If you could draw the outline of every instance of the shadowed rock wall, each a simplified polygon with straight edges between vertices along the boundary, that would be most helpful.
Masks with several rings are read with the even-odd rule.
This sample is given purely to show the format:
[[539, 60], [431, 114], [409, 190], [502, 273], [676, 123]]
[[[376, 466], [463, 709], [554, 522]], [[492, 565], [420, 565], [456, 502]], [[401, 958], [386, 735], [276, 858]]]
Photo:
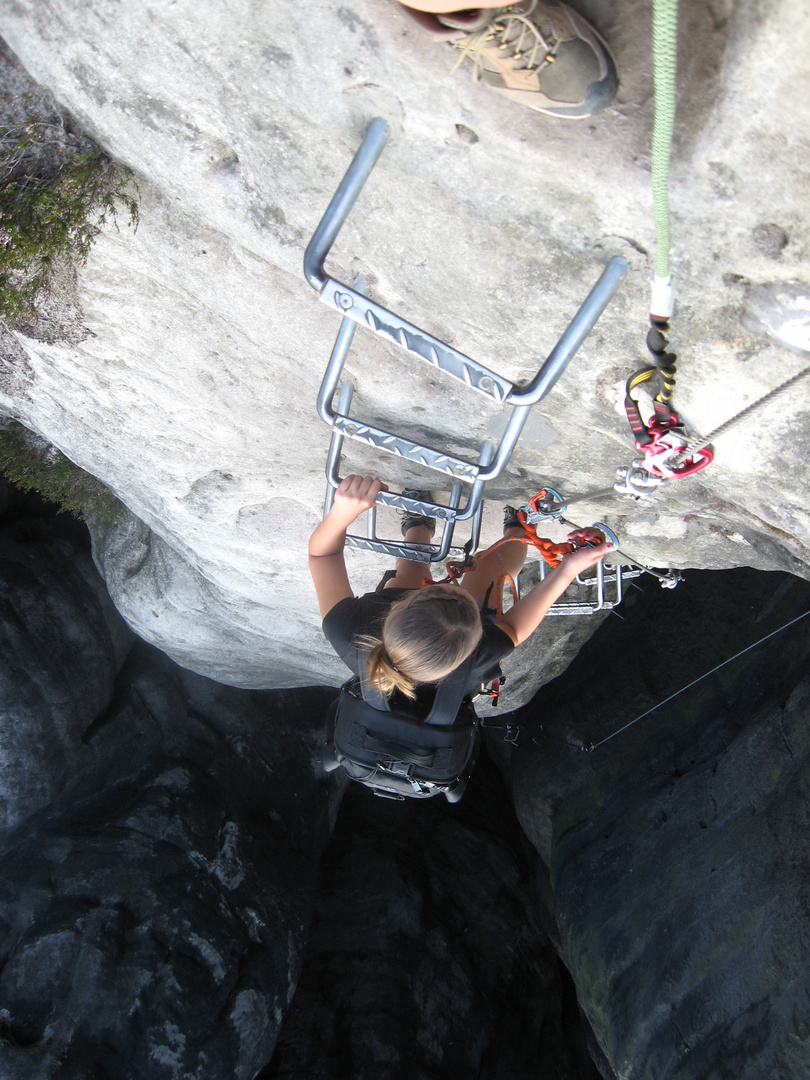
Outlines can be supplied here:
[[[319, 767], [330, 689], [252, 692], [222, 686], [185, 671], [131, 635], [112, 608], [75, 525], [39, 518], [0, 526], [0, 633], [16, 650], [6, 654], [0, 713], [7, 732], [0, 761], [0, 794], [6, 814], [0, 833], [0, 1075], [11, 1080], [251, 1078], [270, 1061], [286, 1015], [285, 1038], [270, 1074], [315, 1075], [335, 1060], [339, 1076], [398, 1061], [413, 1073], [414, 1044], [426, 1076], [520, 1076], [548, 1061], [562, 1078], [589, 1080], [593, 1075], [569, 983], [563, 986], [554, 950], [534, 923], [520, 836], [501, 781], [490, 765], [460, 808], [383, 806], [367, 792], [350, 801], [340, 835], [322, 860], [344, 785]], [[297, 994], [306, 949], [310, 960]]]
[[810, 746], [808, 738], [810, 618], [803, 619], [660, 708], [590, 754], [580, 748], [608, 736], [711, 668], [810, 609], [810, 589], [796, 578], [739, 571], [695, 573], [670, 597], [648, 589], [626, 613], [626, 622], [611, 620], [590, 640], [568, 670], [513, 718], [528, 725], [522, 744], [507, 764], [519, 820], [537, 851], [536, 880], [545, 920], [576, 983], [579, 999], [597, 1038], [596, 1058], [605, 1076], [632, 1079], [800, 1076], [808, 1071], [810, 920], [807, 903], [810, 851], [807, 843]]
[[491, 1080], [546, 1075], [575, 1080], [597, 1080], [570, 982], [534, 915], [525, 850], [503, 783], [488, 758], [482, 759], [459, 807], [448, 807], [444, 800], [420, 805], [384, 802], [360, 788], [351, 787], [344, 798], [334, 835], [320, 867], [316, 913], [296, 997], [284, 1024], [276, 1054], [258, 1080], [286, 1080], [303, 1076], [319, 1078], [400, 1076]]
[[154, 649], [136, 641], [112, 606], [76, 527], [36, 518], [0, 527], [0, 631], [4, 647], [0, 715], [4, 730], [0, 766], [0, 1072], [10, 1080], [56, 1077], [252, 1077], [269, 1058], [300, 967], [320, 852], [327, 840], [341, 787], [325, 780], [319, 762], [328, 689], [262, 694], [225, 688], [183, 671]]
[[[594, 1080], [586, 1046], [606, 1080], [805, 1077], [808, 1067], [808, 738], [810, 618], [785, 629], [588, 753], [584, 752], [734, 653], [810, 611], [810, 586], [784, 574], [693, 572], [675, 593], [648, 588], [602, 625], [567, 671], [520, 712], [491, 716], [520, 734], [487, 731], [485, 742], [507, 785], [484, 755], [462, 804], [394, 804], [355, 787], [345, 798], [330, 841], [343, 787], [319, 769], [328, 688], [268, 693], [235, 690], [192, 675], [131, 636], [107, 603], [76, 530], [37, 521], [2, 528], [2, 633], [17, 648], [5, 670], [0, 713], [7, 725], [0, 771], [6, 820], [0, 835], [0, 1073], [11, 1080], [134, 1078], [345, 1076], [532, 1077], [540, 1069], [564, 1080]], [[31, 694], [37, 649], [44, 674], [59, 673], [59, 693]]]

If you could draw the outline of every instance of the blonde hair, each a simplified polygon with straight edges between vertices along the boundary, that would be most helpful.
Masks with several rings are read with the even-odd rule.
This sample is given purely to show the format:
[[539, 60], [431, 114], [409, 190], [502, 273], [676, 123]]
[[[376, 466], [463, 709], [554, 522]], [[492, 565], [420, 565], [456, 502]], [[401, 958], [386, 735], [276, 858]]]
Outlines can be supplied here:
[[396, 690], [413, 700], [418, 684], [437, 682], [449, 674], [470, 656], [480, 642], [483, 632], [480, 610], [475, 600], [461, 588], [449, 585], [435, 585], [411, 592], [393, 603], [383, 624], [382, 639], [366, 636], [359, 639], [359, 644], [368, 649], [367, 661], [370, 684], [388, 697]]

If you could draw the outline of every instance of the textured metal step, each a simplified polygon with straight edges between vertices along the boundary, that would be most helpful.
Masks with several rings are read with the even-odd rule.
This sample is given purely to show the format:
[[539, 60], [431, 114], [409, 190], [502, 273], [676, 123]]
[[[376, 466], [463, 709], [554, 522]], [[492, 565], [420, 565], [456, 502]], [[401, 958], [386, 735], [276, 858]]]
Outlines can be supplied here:
[[410, 354], [429, 363], [440, 370], [500, 404], [506, 401], [514, 389], [514, 384], [474, 360], [374, 302], [359, 292], [329, 278], [320, 294], [321, 300], [333, 307], [342, 315], [384, 337], [404, 349]]
[[450, 476], [466, 483], [473, 483], [477, 477], [479, 470], [478, 466], [456, 457], [444, 453], [351, 418], [338, 414], [333, 421], [333, 428], [338, 434], [381, 450]]

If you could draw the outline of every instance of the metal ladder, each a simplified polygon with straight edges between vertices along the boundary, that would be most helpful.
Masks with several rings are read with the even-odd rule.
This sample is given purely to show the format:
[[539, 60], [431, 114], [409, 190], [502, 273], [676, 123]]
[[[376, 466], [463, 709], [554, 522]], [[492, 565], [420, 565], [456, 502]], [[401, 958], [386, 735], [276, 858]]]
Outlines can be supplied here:
[[[471, 520], [472, 551], [478, 544], [485, 483], [501, 474], [509, 460], [532, 406], [549, 393], [613, 296], [628, 268], [621, 256], [612, 259], [533, 379], [524, 385], [515, 384], [366, 297], [360, 280], [353, 288], [326, 275], [323, 265], [327, 256], [384, 147], [390, 132], [384, 119], [372, 120], [362, 143], [312, 237], [304, 255], [304, 275], [323, 301], [343, 317], [318, 396], [318, 412], [332, 430], [326, 470], [327, 490], [324, 513], [328, 512], [341, 479], [339, 472], [344, 438], [355, 440], [451, 477], [454, 485], [446, 505], [381, 491], [376, 504], [437, 518], [443, 527], [436, 543], [416, 544], [379, 538], [376, 533], [376, 506], [367, 513], [367, 536], [347, 535], [347, 545], [429, 564], [462, 554], [462, 549], [452, 546], [455, 523]], [[347, 382], [340, 386], [341, 374], [358, 325], [379, 335], [493, 401], [513, 410], [497, 446], [485, 441], [476, 462], [467, 461], [349, 416], [353, 387]], [[340, 385], [337, 410], [331, 404]], [[462, 492], [466, 485], [468, 494], [462, 504]]]
[[[595, 597], [591, 600], [558, 600], [549, 608], [548, 615], [589, 615], [604, 611], [610, 611], [622, 603], [624, 596], [624, 587], [626, 583], [642, 575], [646, 571], [632, 566], [616, 564], [608, 568], [602, 560], [594, 567], [594, 573], [590, 575], [580, 575], [575, 579], [578, 584], [586, 588], [596, 588]], [[601, 521], [593, 525], [604, 532], [608, 540], [618, 549], [619, 543], [615, 533]], [[539, 564], [541, 581], [545, 579], [551, 568], [542, 559]], [[612, 590], [606, 589], [610, 585], [614, 586]], [[521, 595], [518, 581], [518, 596]]]

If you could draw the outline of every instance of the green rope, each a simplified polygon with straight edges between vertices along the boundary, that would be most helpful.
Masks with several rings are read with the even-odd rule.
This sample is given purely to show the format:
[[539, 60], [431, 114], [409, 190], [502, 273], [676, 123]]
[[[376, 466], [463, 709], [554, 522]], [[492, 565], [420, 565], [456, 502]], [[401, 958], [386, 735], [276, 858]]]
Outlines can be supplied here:
[[669, 165], [674, 122], [676, 90], [675, 81], [677, 42], [677, 12], [678, 0], [654, 0], [653, 27], [653, 47], [655, 110], [652, 149], [652, 174], [653, 204], [657, 239], [656, 276], [665, 280], [670, 274]]

